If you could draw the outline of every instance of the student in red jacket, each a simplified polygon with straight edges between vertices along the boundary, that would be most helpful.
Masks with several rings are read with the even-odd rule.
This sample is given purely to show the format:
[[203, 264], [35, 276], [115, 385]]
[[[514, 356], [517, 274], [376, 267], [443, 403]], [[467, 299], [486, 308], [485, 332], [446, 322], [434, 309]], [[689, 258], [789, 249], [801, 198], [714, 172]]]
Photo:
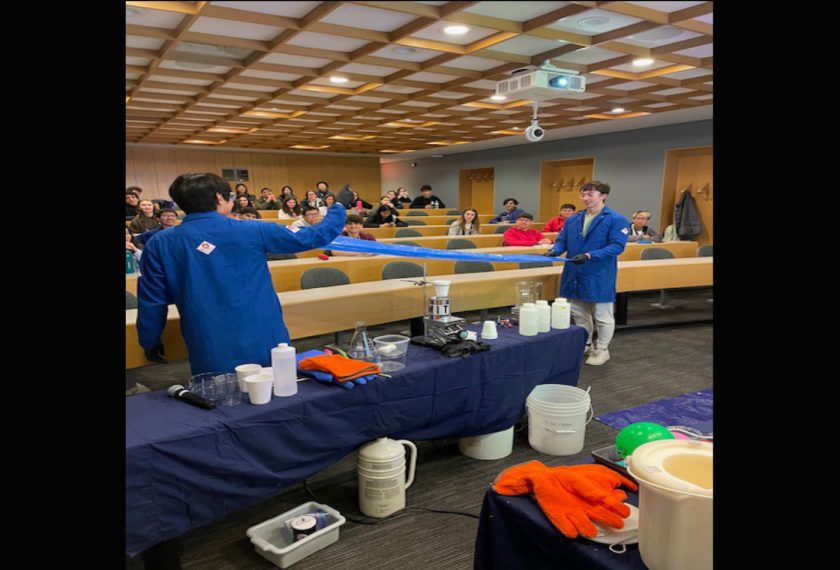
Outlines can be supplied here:
[[542, 228], [544, 232], [560, 232], [564, 226], [567, 219], [575, 214], [576, 208], [573, 204], [567, 203], [560, 206], [560, 214], [548, 221]]
[[521, 213], [516, 220], [516, 225], [507, 230], [503, 235], [503, 246], [531, 246], [539, 244], [549, 244], [553, 242], [540, 232], [530, 228], [533, 221], [533, 216], [528, 213]]

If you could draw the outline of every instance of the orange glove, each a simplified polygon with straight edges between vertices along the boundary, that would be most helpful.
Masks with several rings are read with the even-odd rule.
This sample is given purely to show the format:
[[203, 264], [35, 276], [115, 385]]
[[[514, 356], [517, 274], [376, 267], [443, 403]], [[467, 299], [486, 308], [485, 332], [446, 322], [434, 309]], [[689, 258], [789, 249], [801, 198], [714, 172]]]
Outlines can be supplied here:
[[319, 371], [326, 372], [333, 375], [336, 382], [343, 382], [364, 376], [372, 375], [380, 373], [381, 369], [378, 365], [363, 361], [345, 358], [338, 355], [325, 355], [306, 358], [298, 362], [298, 369], [308, 371]]
[[612, 471], [602, 466], [582, 466], [589, 468], [576, 470], [569, 467], [550, 468], [536, 460], [504, 470], [493, 483], [496, 492], [503, 495], [533, 494], [539, 506], [555, 527], [569, 538], [575, 538], [580, 534], [591, 537], [597, 534], [593, 521], [615, 528], [623, 528], [625, 518], [630, 514], [629, 507], [622, 502], [627, 498], [624, 492], [615, 488], [625, 482], [634, 487], [633, 483], [617, 474], [618, 480], [601, 470]]

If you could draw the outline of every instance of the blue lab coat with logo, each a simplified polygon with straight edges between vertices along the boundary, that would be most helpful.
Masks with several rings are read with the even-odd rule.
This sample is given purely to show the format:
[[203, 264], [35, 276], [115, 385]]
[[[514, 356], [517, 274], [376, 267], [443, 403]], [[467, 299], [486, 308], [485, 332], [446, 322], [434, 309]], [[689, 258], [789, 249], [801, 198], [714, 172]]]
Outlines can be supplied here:
[[623, 252], [627, 243], [629, 221], [622, 215], [605, 206], [601, 212], [591, 221], [586, 236], [582, 235], [584, 217], [587, 210], [582, 210], [567, 220], [550, 251], [556, 256], [566, 252], [568, 259], [582, 253], [589, 253], [592, 259], [580, 265], [568, 262], [564, 264], [560, 288], [560, 295], [567, 298], [593, 302], [614, 302], [616, 296], [617, 256]]
[[214, 211], [188, 214], [180, 225], [158, 234], [148, 241], [141, 259], [141, 276], [138, 281], [138, 305], [137, 328], [140, 345], [145, 349], [154, 348], [160, 340], [166, 321], [169, 304], [176, 304], [180, 316], [180, 328], [188, 350], [192, 373], [217, 372], [232, 372], [237, 365], [248, 363], [270, 366], [270, 349], [290, 340], [277, 294], [274, 290], [266, 259], [266, 253], [295, 253], [325, 246], [342, 232], [346, 215], [344, 207], [337, 204], [331, 207], [321, 223], [293, 232], [283, 224], [228, 218]]

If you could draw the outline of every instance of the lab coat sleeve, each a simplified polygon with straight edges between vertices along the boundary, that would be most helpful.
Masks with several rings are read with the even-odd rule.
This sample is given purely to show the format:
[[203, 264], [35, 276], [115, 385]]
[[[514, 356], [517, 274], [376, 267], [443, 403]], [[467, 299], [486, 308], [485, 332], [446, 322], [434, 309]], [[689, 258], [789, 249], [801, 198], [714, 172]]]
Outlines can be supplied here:
[[313, 226], [303, 227], [294, 232], [287, 227], [280, 224], [260, 224], [261, 235], [266, 252], [279, 253], [295, 253], [323, 247], [333, 241], [343, 230], [346, 216], [346, 209], [340, 204], [336, 203], [328, 209], [327, 215], [321, 222]]
[[549, 250], [553, 257], [559, 256], [567, 251], [567, 236], [566, 227], [564, 226], [561, 230], [556, 239], [553, 246]]
[[624, 251], [628, 239], [629, 229], [629, 222], [621, 220], [611, 220], [611, 224], [609, 229], [607, 238], [608, 242], [605, 247], [589, 251], [588, 252], [592, 260], [597, 261], [601, 260], [607, 257], [616, 257]]
[[166, 283], [163, 266], [160, 260], [160, 254], [155, 242], [150, 241], [140, 260], [141, 275], [138, 280], [138, 312], [136, 324], [139, 344], [145, 349], [152, 349], [160, 343], [162, 333], [166, 324], [169, 304], [173, 303]]

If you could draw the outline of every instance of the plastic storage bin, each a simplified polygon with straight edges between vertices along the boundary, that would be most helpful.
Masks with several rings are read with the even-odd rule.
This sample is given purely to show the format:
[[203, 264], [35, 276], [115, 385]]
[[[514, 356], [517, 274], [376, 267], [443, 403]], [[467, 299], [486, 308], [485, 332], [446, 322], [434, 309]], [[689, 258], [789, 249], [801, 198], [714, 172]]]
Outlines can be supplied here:
[[[280, 568], [285, 568], [337, 541], [339, 537], [339, 527], [347, 521], [337, 510], [325, 505], [310, 501], [271, 519], [249, 528], [246, 533], [255, 547], [256, 552]], [[300, 515], [311, 514], [320, 509], [326, 513], [324, 526], [312, 534], [294, 543], [292, 530], [287, 523]]]

